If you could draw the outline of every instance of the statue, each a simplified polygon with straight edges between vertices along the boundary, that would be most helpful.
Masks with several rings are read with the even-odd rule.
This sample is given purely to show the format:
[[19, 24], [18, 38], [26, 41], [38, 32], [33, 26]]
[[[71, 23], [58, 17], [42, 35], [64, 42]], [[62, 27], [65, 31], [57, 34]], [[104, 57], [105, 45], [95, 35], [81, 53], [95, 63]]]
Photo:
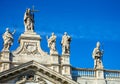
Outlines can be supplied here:
[[95, 47], [92, 54], [94, 61], [94, 68], [97, 69], [103, 69], [102, 59], [103, 51], [104, 50], [100, 50], [100, 42], [97, 42], [96, 47], [96, 49]]
[[21, 78], [17, 80], [16, 83], [17, 84], [35, 84], [33, 83], [37, 84], [35, 83], [40, 84], [47, 84], [47, 82], [39, 76], [36, 78], [35, 76], [31, 77], [28, 77], [27, 75], [25, 76], [19, 77]]
[[71, 38], [68, 34], [67, 36], [67, 32], [64, 32], [64, 35], [63, 35], [61, 43], [62, 47], [62, 54], [69, 54], [70, 52], [70, 46]]
[[34, 29], [34, 15], [30, 9], [29, 7], [27, 10], [26, 8], [26, 11], [24, 15], [24, 19], [25, 31], [33, 31]]
[[48, 46], [50, 49], [50, 54], [57, 54], [56, 47], [56, 36], [53, 32], [51, 36], [48, 40], [48, 36], [47, 35]]
[[26, 79], [27, 80], [26, 76], [22, 76], [21, 80], [19, 80], [15, 83], [17, 84], [21, 84], [25, 83]]
[[15, 32], [15, 29], [13, 33], [9, 32], [9, 28], [6, 28], [6, 31], [3, 35], [4, 45], [3, 50], [9, 50], [10, 47], [13, 43], [13, 36]]

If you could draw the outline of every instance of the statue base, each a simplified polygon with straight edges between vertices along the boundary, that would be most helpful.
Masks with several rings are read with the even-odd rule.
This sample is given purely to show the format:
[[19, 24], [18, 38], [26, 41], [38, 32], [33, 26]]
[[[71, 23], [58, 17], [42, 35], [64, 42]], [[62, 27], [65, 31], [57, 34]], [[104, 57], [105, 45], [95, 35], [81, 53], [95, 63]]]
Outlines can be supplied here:
[[50, 55], [58, 55], [58, 52], [56, 51], [50, 50]]

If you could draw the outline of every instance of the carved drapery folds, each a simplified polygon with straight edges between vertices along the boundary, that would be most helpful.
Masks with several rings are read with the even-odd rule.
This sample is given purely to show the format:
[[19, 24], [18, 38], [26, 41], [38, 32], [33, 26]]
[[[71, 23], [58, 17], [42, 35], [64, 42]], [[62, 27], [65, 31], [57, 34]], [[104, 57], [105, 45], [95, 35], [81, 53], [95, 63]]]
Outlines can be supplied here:
[[53, 33], [52, 33], [50, 38], [49, 39], [47, 35], [48, 46], [50, 49], [50, 54], [58, 54], [57, 50], [56, 49], [56, 40], [57, 36]]

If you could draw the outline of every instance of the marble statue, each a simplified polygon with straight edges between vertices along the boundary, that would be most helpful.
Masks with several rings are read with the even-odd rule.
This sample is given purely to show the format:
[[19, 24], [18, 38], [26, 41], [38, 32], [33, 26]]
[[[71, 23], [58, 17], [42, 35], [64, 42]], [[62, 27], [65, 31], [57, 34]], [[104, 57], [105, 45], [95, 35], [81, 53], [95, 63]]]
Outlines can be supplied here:
[[27, 80], [26, 76], [22, 76], [21, 80], [17, 81], [16, 84], [21, 84], [25, 83], [26, 79]]
[[68, 34], [67, 36], [67, 32], [64, 32], [64, 35], [63, 35], [61, 43], [62, 47], [62, 54], [69, 54], [70, 52], [70, 46], [71, 38]]
[[29, 7], [27, 10], [26, 8], [26, 11], [24, 15], [24, 19], [25, 31], [33, 31], [34, 29], [34, 15], [31, 11]]
[[8, 27], [7, 29], [6, 27], [6, 31], [3, 35], [4, 45], [3, 50], [9, 50], [10, 47], [13, 43], [13, 36], [15, 32], [15, 29], [13, 33], [10, 32]]
[[53, 32], [50, 38], [49, 39], [47, 35], [48, 46], [50, 49], [50, 54], [55, 54], [56, 50], [56, 37], [57, 37]]
[[100, 50], [100, 42], [97, 42], [96, 47], [96, 49], [95, 47], [92, 54], [94, 61], [94, 68], [97, 69], [103, 69], [102, 59], [103, 51], [104, 50]]
[[37, 78], [33, 77], [28, 77], [27, 75], [25, 76], [20, 77], [20, 78], [17, 82], [16, 80], [16, 84], [47, 84], [47, 82], [39, 76]]

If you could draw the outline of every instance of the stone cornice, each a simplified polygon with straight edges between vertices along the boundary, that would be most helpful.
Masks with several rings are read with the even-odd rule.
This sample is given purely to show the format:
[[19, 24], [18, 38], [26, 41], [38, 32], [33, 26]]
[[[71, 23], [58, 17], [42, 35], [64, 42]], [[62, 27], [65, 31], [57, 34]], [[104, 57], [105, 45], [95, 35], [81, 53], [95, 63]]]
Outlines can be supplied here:
[[11, 70], [7, 70], [5, 71], [0, 73], [0, 79], [5, 76], [9, 76], [10, 74], [14, 74], [15, 72], [20, 71], [24, 69], [29, 69], [31, 67], [35, 67], [32, 69], [36, 68], [37, 71], [41, 71], [47, 75], [48, 74], [50, 75], [48, 76], [55, 77], [56, 81], [57, 79], [61, 79], [63, 82], [67, 82], [69, 84], [78, 84], [78, 83], [69, 78], [64, 76], [59, 73], [54, 71], [51, 69], [44, 66], [39, 63], [34, 61], [30, 61], [30, 62], [25, 63], [18, 66], [10, 69]]

